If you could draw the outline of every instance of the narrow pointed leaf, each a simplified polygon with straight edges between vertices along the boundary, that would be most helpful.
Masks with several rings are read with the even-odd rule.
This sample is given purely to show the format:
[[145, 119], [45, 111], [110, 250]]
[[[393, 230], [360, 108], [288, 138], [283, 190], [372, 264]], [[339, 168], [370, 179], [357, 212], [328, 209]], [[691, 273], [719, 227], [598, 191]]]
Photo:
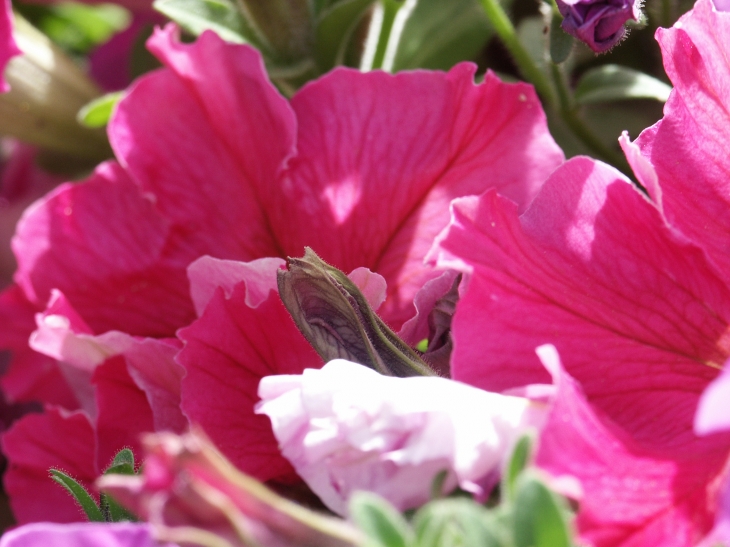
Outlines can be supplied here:
[[104, 516], [92, 496], [75, 480], [66, 474], [56, 469], [50, 469], [49, 471], [52, 480], [64, 487], [80, 506], [91, 522], [105, 522]]
[[521, 473], [525, 470], [529, 462], [533, 444], [533, 440], [530, 436], [526, 435], [519, 439], [514, 448], [502, 480], [502, 490], [503, 494], [508, 499], [512, 499], [514, 495], [516, 481]]
[[100, 506], [103, 514], [108, 522], [137, 522], [138, 520], [133, 514], [125, 509], [120, 505], [110, 496], [108, 494], [102, 493], [100, 496]]

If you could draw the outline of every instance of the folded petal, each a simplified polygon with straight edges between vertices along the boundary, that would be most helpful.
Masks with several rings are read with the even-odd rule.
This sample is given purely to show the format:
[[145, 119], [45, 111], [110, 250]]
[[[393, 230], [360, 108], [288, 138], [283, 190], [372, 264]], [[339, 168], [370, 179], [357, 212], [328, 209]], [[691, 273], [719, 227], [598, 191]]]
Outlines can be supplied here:
[[[253, 413], [258, 385], [261, 378], [272, 374], [299, 373], [306, 368], [322, 366], [321, 360], [299, 332], [274, 290], [276, 281], [275, 273], [279, 265], [272, 261], [268, 280], [254, 272], [251, 278], [244, 277], [230, 292], [220, 288], [216, 290], [200, 318], [190, 326], [180, 331], [179, 336], [185, 344], [177, 359], [185, 368], [186, 374], [182, 381], [182, 409], [190, 421], [200, 425], [227, 457], [239, 468], [261, 480], [291, 480], [294, 476], [292, 468], [280, 454], [268, 420]], [[262, 286], [268, 288], [268, 297], [256, 306], [249, 306], [252, 294], [262, 294]]]
[[26, 211], [18, 226], [13, 245], [19, 263], [16, 280], [30, 301], [40, 307], [45, 306], [53, 289], [61, 290], [94, 333], [118, 329], [130, 334], [156, 336], [172, 335], [178, 326], [187, 322], [194, 316], [184, 270], [191, 259], [187, 251], [181, 251], [169, 243], [170, 225], [159, 213], [150, 197], [144, 196], [117, 164], [107, 163], [100, 166], [88, 181], [81, 184], [63, 185]]
[[505, 84], [489, 73], [482, 85], [474, 85], [474, 65], [460, 64], [447, 74], [424, 71], [394, 75], [378, 72], [365, 74], [340, 68], [302, 89], [291, 100], [299, 122], [298, 155], [290, 161], [282, 189], [284, 201], [272, 210], [284, 249], [293, 256], [300, 256], [307, 245], [327, 261], [345, 272], [363, 265], [386, 276], [389, 297], [383, 312], [396, 330], [412, 313], [412, 297], [432, 274], [421, 263], [434, 237], [448, 222], [448, 204], [454, 197], [480, 193], [492, 186], [526, 207], [545, 178], [564, 158], [547, 131], [544, 115], [532, 88], [524, 84]]
[[10, 463], [3, 479], [5, 489], [10, 499], [10, 504], [18, 524], [43, 521], [54, 522], [66, 522], [85, 521], [86, 517], [71, 496], [59, 485], [49, 478], [49, 468], [57, 468], [71, 476], [88, 489], [99, 474], [95, 464], [95, 444], [94, 431], [88, 417], [82, 412], [70, 413], [50, 406], [44, 413], [27, 415], [17, 422], [2, 438], [2, 448]]
[[138, 458], [142, 456], [140, 434], [155, 431], [151, 409], [144, 392], [138, 388], [130, 376], [125, 360], [121, 357], [113, 357], [95, 370], [92, 381], [94, 385], [98, 415], [96, 420], [97, 456], [97, 468], [101, 470], [108, 468], [116, 455], [122, 448], [131, 448]]
[[578, 384], [563, 370], [559, 369], [556, 380], [558, 389], [551, 413], [540, 439], [536, 464], [556, 476], [568, 475], [579, 479], [583, 490], [577, 522], [583, 540], [595, 546], [665, 546], [694, 545], [711, 523], [711, 514], [705, 487], [713, 478], [713, 468], [722, 463], [727, 454], [728, 436], [708, 442], [694, 442], [683, 458], [674, 459], [658, 451], [640, 447], [608, 417], [590, 404]]
[[[488, 389], [499, 390], [545, 380], [532, 351], [544, 343], [555, 344], [570, 375], [579, 382], [591, 406], [622, 428], [634, 444], [677, 467], [672, 498], [664, 498], [666, 514], [685, 515], [683, 526], [696, 517], [699, 531], [708, 521], [707, 488], [722, 471], [727, 453], [693, 435], [692, 422], [699, 395], [727, 359], [730, 291], [702, 250], [667, 226], [661, 213], [615, 170], [583, 157], [571, 160], [553, 174], [529, 209], [519, 218], [514, 204], [492, 192], [454, 202], [452, 224], [440, 243], [440, 264], [473, 272], [469, 285], [460, 302], [453, 324], [452, 377]], [[629, 528], [660, 526], [655, 516], [641, 523], [626, 513]], [[616, 504], [630, 503], [630, 499], [613, 498]], [[701, 470], [691, 470], [701, 460]]]
[[711, 0], [700, 1], [670, 29], [658, 29], [657, 38], [662, 49], [665, 69], [674, 87], [665, 107], [664, 118], [640, 135], [636, 143], [656, 169], [663, 193], [663, 206], [669, 221], [689, 237], [704, 247], [726, 276], [730, 274], [730, 256], [727, 251], [727, 243], [730, 233], [730, 168], [726, 147], [730, 134], [730, 95], [726, 92], [730, 86], [730, 13], [717, 11]]
[[155, 32], [147, 45], [167, 68], [141, 77], [121, 102], [109, 127], [110, 140], [118, 158], [145, 192], [154, 195], [157, 209], [172, 223], [176, 237], [184, 240], [186, 247], [196, 250], [196, 257], [205, 254], [227, 259], [249, 260], [263, 256], [281, 255], [267, 212], [268, 196], [285, 161], [293, 152], [295, 132], [294, 116], [287, 102], [267, 79], [260, 55], [250, 47], [228, 44], [211, 32], [203, 33], [193, 45], [179, 42], [176, 26], [170, 25]]

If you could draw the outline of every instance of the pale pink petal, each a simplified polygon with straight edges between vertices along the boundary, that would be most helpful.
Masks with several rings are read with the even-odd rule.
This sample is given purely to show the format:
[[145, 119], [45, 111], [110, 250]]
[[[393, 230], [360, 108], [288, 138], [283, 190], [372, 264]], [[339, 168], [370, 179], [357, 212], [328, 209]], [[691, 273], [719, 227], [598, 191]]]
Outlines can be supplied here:
[[306, 368], [322, 366], [321, 360], [297, 329], [276, 293], [272, 291], [267, 299], [254, 308], [247, 305], [248, 289], [245, 282], [240, 282], [227, 297], [222, 289], [218, 289], [199, 319], [178, 333], [185, 345], [177, 359], [188, 372], [182, 382], [182, 408], [191, 423], [199, 424], [228, 458], [242, 470], [262, 480], [289, 480], [294, 476], [292, 468], [279, 453], [268, 419], [253, 413], [258, 384], [261, 378], [272, 374], [299, 373]]
[[271, 290], [277, 290], [275, 271], [285, 264], [284, 259], [271, 257], [245, 262], [230, 260], [222, 260], [207, 256], [203, 256], [191, 264], [187, 269], [191, 284], [191, 296], [194, 303], [197, 315], [200, 316], [218, 287], [222, 288], [226, 296], [230, 296], [234, 286], [243, 279], [249, 279], [253, 281], [247, 285], [247, 297], [246, 304], [251, 307], [256, 307], [263, 301], [267, 299]]
[[60, 522], [85, 521], [86, 517], [73, 499], [62, 487], [51, 480], [48, 473], [49, 468], [54, 467], [70, 475], [88, 489], [99, 474], [95, 464], [95, 442], [93, 428], [87, 416], [82, 412], [69, 413], [56, 408], [47, 408], [44, 413], [27, 415], [16, 423], [2, 438], [3, 451], [9, 460], [9, 466], [3, 479], [5, 489], [10, 499], [10, 504], [18, 524], [41, 521]]
[[458, 485], [482, 497], [489, 493], [517, 439], [529, 429], [540, 429], [547, 416], [548, 405], [534, 404], [527, 399], [491, 393], [440, 377], [400, 378], [382, 375], [362, 365], [335, 359], [319, 370], [307, 369], [300, 375], [270, 376], [262, 379], [258, 389], [261, 400], [255, 411], [269, 417], [283, 453], [310, 487], [333, 512], [346, 515], [349, 497], [357, 490], [376, 492], [401, 510], [417, 507], [430, 500], [433, 480], [442, 470], [447, 472], [443, 488], [445, 494]]
[[61, 290], [94, 333], [117, 329], [136, 335], [160, 336], [172, 335], [177, 327], [188, 322], [194, 315], [184, 269], [192, 258], [189, 250], [180, 250], [170, 243], [170, 223], [159, 215], [151, 198], [143, 196], [122, 169], [115, 162], [101, 165], [88, 181], [81, 184], [63, 185], [27, 210], [20, 222], [12, 244], [20, 265], [15, 279], [30, 300], [39, 307], [45, 306], [53, 289]]
[[348, 274], [349, 279], [357, 286], [373, 310], [377, 310], [383, 303], [387, 295], [387, 281], [380, 275], [371, 271], [367, 268], [363, 267], [358, 267]]
[[450, 270], [443, 273], [438, 277], [427, 282], [414, 298], [414, 307], [416, 311], [415, 315], [405, 323], [398, 334], [401, 339], [414, 348], [420, 341], [429, 337], [429, 315], [432, 311], [437, 301], [442, 298], [452, 288], [458, 272]]
[[418, 288], [433, 275], [421, 264], [433, 238], [448, 222], [448, 204], [454, 197], [480, 193], [493, 186], [526, 207], [545, 178], [564, 158], [547, 131], [544, 115], [532, 88], [524, 84], [503, 84], [491, 73], [480, 86], [473, 83], [475, 66], [462, 63], [447, 74], [424, 71], [394, 75], [378, 72], [365, 74], [341, 68], [304, 87], [291, 101], [299, 121], [298, 154], [290, 162], [283, 185], [284, 202], [270, 206], [284, 249], [295, 257], [301, 255], [305, 245], [312, 247], [324, 260], [345, 271], [363, 265], [383, 275], [388, 282], [389, 299], [383, 311], [389, 323], [396, 329], [413, 314], [412, 300]]
[[55, 547], [164, 547], [152, 538], [149, 526], [145, 523], [92, 523], [62, 524], [43, 522], [23, 526], [5, 533], [0, 540], [0, 547], [47, 547], [51, 545]]
[[726, 275], [730, 275], [730, 256], [728, 244], [730, 240], [730, 163], [727, 152], [727, 145], [730, 135], [730, 64], [730, 14], [716, 11], [711, 0], [699, 0], [691, 11], [686, 14], [670, 29], [658, 29], [657, 37], [662, 49], [665, 69], [674, 87], [666, 106], [664, 118], [641, 134], [636, 143], [654, 167], [662, 188], [664, 209], [670, 223], [703, 246]]
[[[129, 373], [138, 387], [145, 392], [154, 415], [155, 430], [170, 430], [181, 432], [187, 428], [187, 421], [180, 410], [180, 383], [185, 370], [173, 359], [181, 347], [177, 339], [136, 338], [118, 331], [110, 331], [100, 335], [93, 335], [62, 293], [54, 290], [47, 309], [36, 316], [37, 329], [31, 336], [30, 345], [37, 351], [82, 371], [90, 373], [109, 358], [115, 356], [123, 356], [130, 368]], [[83, 386], [75, 385], [77, 390]]]
[[[534, 354], [534, 348], [545, 343], [555, 344], [570, 375], [579, 381], [592, 407], [624, 429], [635, 445], [654, 452], [654, 458], [681, 469], [672, 480], [678, 500], [693, 500], [675, 512], [675, 501], [662, 497], [667, 517], [674, 518], [686, 511], [681, 527], [696, 517], [700, 530], [710, 515], [705, 487], [722, 469], [724, 457], [711, 445], [694, 437], [692, 422], [699, 395], [725, 361], [729, 348], [726, 334], [730, 320], [730, 290], [701, 250], [666, 225], [660, 212], [615, 170], [585, 158], [573, 159], [554, 173], [526, 213], [519, 218], [514, 204], [490, 191], [480, 198], [467, 198], [454, 202], [452, 223], [436, 251], [443, 266], [459, 267], [473, 274], [453, 322], [452, 377], [488, 389], [499, 390], [547, 380]], [[638, 535], [642, 526], [649, 528], [667, 523], [656, 515], [642, 523], [644, 512], [637, 509], [636, 518], [625, 513], [627, 524]], [[684, 471], [697, 463], [696, 457], [703, 461], [701, 472], [691, 472], [685, 482]], [[630, 496], [622, 500], [619, 489], [613, 498], [617, 507], [632, 503]]]
[[[22, 53], [13, 38], [13, 21], [12, 6], [10, 0], [4, 0], [2, 3], [2, 13], [0, 13], [0, 74], [3, 73], [7, 64], [13, 57]], [[0, 78], [0, 92], [8, 92], [9, 86], [4, 78]]]
[[204, 32], [194, 44], [181, 44], [173, 24], [162, 30], [157, 30], [147, 44], [168, 68], [140, 78], [119, 105], [109, 127], [110, 140], [118, 158], [144, 190], [154, 195], [157, 209], [173, 224], [176, 237], [185, 241], [185, 247], [195, 251], [195, 257], [208, 254], [225, 259], [250, 260], [258, 257], [283, 255], [266, 211], [273, 204], [267, 194], [276, 187], [275, 182], [286, 158], [293, 153], [295, 124], [294, 116], [288, 104], [267, 79], [260, 55], [250, 47], [227, 44], [212, 32]]
[[694, 422], [694, 426], [695, 432], [699, 435], [704, 435], [719, 431], [730, 430], [730, 362], [726, 362], [722, 373], [712, 382], [707, 387], [700, 398]]
[[583, 540], [594, 546], [668, 546], [693, 545], [712, 523], [705, 487], [725, 460], [729, 436], [709, 442], [697, 441], [685, 445], [682, 457], [674, 459], [662, 451], [639, 446], [608, 417], [590, 404], [573, 378], [559, 369], [555, 375], [558, 390], [551, 414], [540, 438], [536, 464], [556, 476], [573, 476], [580, 480], [582, 487], [577, 524]]

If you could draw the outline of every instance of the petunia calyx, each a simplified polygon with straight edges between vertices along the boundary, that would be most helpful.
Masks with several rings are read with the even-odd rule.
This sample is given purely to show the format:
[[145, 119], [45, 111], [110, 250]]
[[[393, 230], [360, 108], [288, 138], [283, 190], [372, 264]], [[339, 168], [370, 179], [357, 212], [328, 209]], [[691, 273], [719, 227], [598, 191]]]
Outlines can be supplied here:
[[387, 326], [371, 308], [362, 292], [344, 273], [321, 260], [308, 246], [302, 259], [288, 258], [288, 270], [279, 270], [276, 274], [280, 297], [300, 331], [325, 361], [341, 358], [362, 364], [386, 375], [403, 377], [412, 376], [430, 376], [434, 374], [424, 361]]

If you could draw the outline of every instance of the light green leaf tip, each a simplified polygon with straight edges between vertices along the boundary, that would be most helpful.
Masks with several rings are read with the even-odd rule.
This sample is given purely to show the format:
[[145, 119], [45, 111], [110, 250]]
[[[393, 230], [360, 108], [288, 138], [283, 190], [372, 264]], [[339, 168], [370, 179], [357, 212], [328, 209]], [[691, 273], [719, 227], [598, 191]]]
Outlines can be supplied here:
[[672, 88], [659, 80], [641, 72], [622, 66], [609, 64], [590, 70], [585, 73], [576, 87], [575, 98], [579, 104], [591, 104], [631, 99], [652, 99], [662, 102], [666, 101]]
[[78, 122], [83, 125], [90, 128], [100, 128], [106, 126], [112, 114], [114, 107], [121, 98], [123, 94], [123, 91], [106, 94], [94, 100], [87, 104], [78, 112], [77, 117]]

